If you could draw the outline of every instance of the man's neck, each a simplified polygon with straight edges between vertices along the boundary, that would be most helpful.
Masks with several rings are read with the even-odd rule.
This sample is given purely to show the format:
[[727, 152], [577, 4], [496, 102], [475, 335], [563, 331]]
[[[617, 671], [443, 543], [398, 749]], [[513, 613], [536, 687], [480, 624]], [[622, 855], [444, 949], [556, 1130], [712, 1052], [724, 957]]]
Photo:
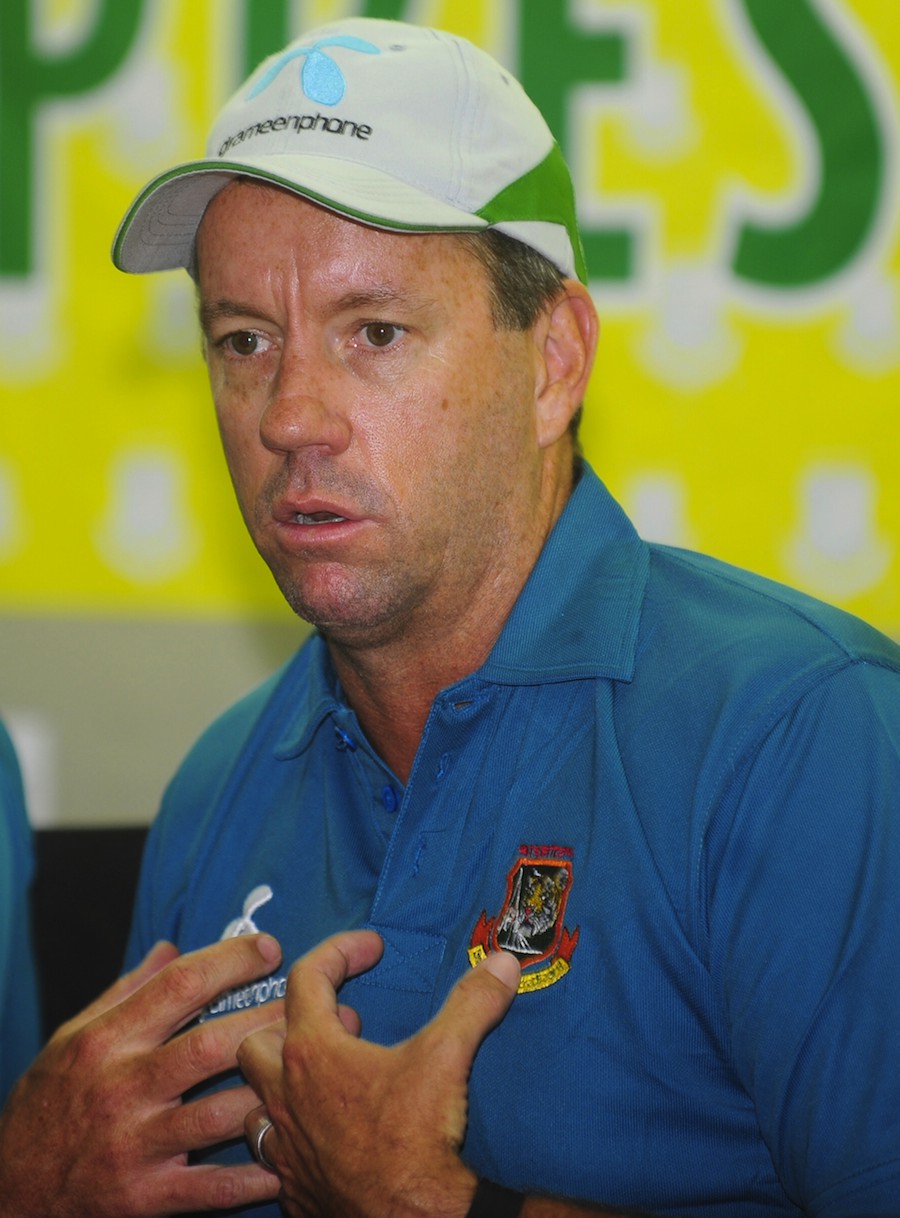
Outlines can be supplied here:
[[459, 630], [450, 631], [430, 649], [404, 642], [369, 649], [349, 648], [331, 641], [329, 647], [333, 663], [348, 703], [352, 706], [369, 742], [402, 782], [408, 780], [424, 726], [435, 697], [444, 689], [477, 670], [485, 660], [503, 624], [504, 616], [488, 633], [483, 622], [477, 641]]

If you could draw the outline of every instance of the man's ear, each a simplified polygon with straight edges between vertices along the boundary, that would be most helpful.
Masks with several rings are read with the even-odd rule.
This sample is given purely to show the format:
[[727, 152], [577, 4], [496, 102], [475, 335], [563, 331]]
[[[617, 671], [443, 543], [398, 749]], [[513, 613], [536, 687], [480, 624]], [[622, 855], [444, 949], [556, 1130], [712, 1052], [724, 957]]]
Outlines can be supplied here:
[[537, 368], [535, 387], [538, 439], [541, 447], [549, 447], [565, 434], [573, 416], [582, 404], [592, 369], [599, 329], [597, 313], [588, 289], [579, 280], [569, 279], [558, 296], [534, 326]]

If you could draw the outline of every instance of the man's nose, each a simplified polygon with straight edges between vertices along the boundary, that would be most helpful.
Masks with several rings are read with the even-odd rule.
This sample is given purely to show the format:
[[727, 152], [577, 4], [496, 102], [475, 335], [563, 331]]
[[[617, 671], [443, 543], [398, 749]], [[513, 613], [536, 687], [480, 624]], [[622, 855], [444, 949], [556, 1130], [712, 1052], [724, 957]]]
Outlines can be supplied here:
[[340, 378], [334, 372], [312, 367], [312, 361], [290, 357], [283, 360], [276, 385], [260, 421], [260, 436], [265, 447], [272, 451], [289, 452], [308, 447], [320, 448], [331, 453], [341, 453], [349, 446], [351, 430], [347, 414], [341, 403], [337, 382]]

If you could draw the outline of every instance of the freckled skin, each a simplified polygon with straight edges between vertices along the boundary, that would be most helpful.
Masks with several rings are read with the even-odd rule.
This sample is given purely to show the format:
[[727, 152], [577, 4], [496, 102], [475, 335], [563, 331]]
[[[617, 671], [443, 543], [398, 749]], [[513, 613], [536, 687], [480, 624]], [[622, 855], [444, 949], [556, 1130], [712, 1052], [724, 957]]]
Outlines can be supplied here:
[[[388, 677], [421, 684], [423, 707], [438, 688], [477, 666], [488, 652], [570, 491], [572, 450], [565, 419], [547, 424], [541, 395], [547, 376], [546, 320], [527, 332], [501, 331], [492, 324], [486, 272], [453, 236], [390, 234], [343, 219], [278, 188], [236, 181], [212, 200], [198, 234], [199, 290], [209, 376], [224, 449], [240, 506], [253, 539], [293, 609], [324, 632], [346, 686], [381, 651], [380, 694]], [[352, 526], [302, 529], [278, 517], [279, 507], [311, 499], [350, 519]]]

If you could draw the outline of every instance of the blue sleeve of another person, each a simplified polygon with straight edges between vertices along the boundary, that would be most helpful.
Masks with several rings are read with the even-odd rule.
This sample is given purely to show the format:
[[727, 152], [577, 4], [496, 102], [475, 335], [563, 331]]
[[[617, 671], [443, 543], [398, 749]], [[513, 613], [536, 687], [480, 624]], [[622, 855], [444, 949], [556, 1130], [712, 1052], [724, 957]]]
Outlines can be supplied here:
[[31, 942], [28, 894], [34, 867], [31, 836], [26, 814], [21, 777], [15, 753], [7, 732], [0, 723], [0, 1107], [4, 1103], [13, 1084], [35, 1056], [41, 1041], [35, 966]]

